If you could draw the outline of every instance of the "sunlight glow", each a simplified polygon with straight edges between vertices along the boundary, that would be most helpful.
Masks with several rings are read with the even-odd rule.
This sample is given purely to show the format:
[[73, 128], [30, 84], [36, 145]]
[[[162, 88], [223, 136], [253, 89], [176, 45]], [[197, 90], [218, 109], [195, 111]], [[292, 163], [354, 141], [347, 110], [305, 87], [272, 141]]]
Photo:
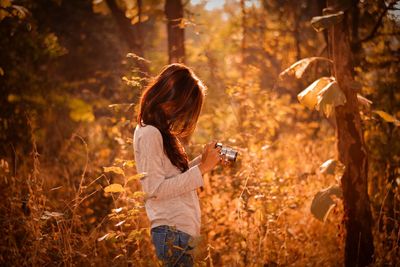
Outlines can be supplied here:
[[191, 2], [194, 6], [195, 5], [203, 3], [206, 3], [205, 8], [206, 10], [210, 10], [222, 8], [225, 2], [224, 0], [191, 0]]

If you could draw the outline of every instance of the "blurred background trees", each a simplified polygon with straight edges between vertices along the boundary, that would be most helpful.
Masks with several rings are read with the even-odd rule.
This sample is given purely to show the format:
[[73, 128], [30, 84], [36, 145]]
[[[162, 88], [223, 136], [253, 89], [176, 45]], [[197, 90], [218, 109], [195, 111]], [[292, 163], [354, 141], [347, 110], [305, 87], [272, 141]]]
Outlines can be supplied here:
[[[207, 186], [200, 194], [202, 204], [203, 238], [196, 253], [197, 262], [204, 265], [273, 266], [344, 265], [344, 229], [342, 199], [332, 198], [331, 212], [321, 222], [312, 215], [310, 207], [315, 195], [325, 188], [340, 184], [341, 173], [318, 167], [329, 159], [337, 159], [335, 149], [335, 127], [342, 129], [341, 124], [317, 111], [307, 109], [298, 102], [297, 95], [317, 78], [334, 73], [330, 62], [309, 63], [306, 71], [281, 73], [299, 59], [318, 56], [336, 60], [332, 45], [343, 45], [325, 31], [315, 31], [310, 22], [314, 17], [323, 15], [324, 1], [240, 0], [213, 1], [105, 0], [0, 1], [0, 174], [2, 202], [0, 261], [5, 266], [35, 266], [40, 264], [146, 266], [154, 264], [154, 253], [149, 239], [148, 226], [133, 161], [132, 140], [138, 96], [150, 78], [170, 62], [186, 62], [208, 86], [208, 95], [196, 133], [187, 149], [191, 157], [201, 152], [201, 145], [214, 138], [239, 149], [241, 159], [229, 169], [220, 168], [204, 178]], [[399, 4], [395, 1], [351, 1], [352, 8], [346, 11], [350, 53], [349, 71], [356, 82], [350, 86], [366, 99], [357, 107], [360, 111], [360, 133], [366, 144], [368, 157], [368, 190], [371, 206], [375, 266], [399, 264], [399, 186], [400, 182], [399, 89]], [[103, 191], [110, 183], [123, 185], [115, 193]]]

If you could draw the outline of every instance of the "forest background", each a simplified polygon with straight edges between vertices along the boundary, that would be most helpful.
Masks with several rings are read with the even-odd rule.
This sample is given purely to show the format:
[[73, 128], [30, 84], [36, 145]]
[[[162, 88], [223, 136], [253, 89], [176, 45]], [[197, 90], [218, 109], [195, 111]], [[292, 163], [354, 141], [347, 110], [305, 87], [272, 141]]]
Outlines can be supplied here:
[[[368, 165], [356, 166], [368, 168], [360, 182], [364, 184], [368, 175], [368, 196], [362, 206], [368, 213], [366, 225], [374, 240], [355, 239], [372, 256], [373, 266], [394, 266], [400, 263], [400, 191], [400, 126], [399, 53], [400, 49], [399, 8], [397, 1], [327, 1], [329, 6], [342, 9], [323, 12], [327, 2], [315, 0], [228, 0], [224, 1], [138, 0], [0, 0], [0, 187], [1, 197], [0, 234], [0, 266], [155, 266], [156, 258], [149, 236], [149, 226], [143, 206], [143, 197], [135, 170], [132, 142], [138, 99], [145, 85], [169, 62], [183, 62], [192, 68], [209, 89], [197, 129], [187, 148], [190, 157], [195, 157], [209, 140], [216, 139], [239, 150], [239, 160], [229, 168], [220, 167], [204, 177], [206, 186], [199, 193], [202, 210], [202, 237], [195, 252], [196, 263], [200, 266], [351, 266], [351, 252], [346, 251], [346, 243], [355, 240], [346, 223], [355, 218], [342, 207], [358, 206], [346, 197], [346, 174], [346, 162], [339, 161], [344, 154], [341, 143], [340, 107], [351, 107], [359, 117], [360, 146], [368, 157]], [[312, 95], [321, 86], [312, 82], [322, 76], [329, 77], [319, 82], [327, 82], [330, 94], [297, 97], [307, 86]], [[346, 68], [352, 79], [351, 86], [340, 82], [340, 68]], [[355, 260], [369, 259], [360, 245]], [[357, 93], [358, 102], [348, 100]], [[334, 38], [344, 36], [343, 43]], [[342, 90], [348, 101], [344, 104]]]

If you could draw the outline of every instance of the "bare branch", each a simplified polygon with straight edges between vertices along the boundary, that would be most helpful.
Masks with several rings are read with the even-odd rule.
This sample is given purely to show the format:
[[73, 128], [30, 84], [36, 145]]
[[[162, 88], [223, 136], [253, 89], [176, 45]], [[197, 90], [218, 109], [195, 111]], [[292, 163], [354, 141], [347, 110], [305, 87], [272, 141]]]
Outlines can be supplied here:
[[393, 1], [385, 8], [379, 17], [377, 22], [373, 28], [369, 35], [368, 35], [364, 38], [359, 41], [361, 42], [365, 42], [370, 40], [374, 38], [376, 33], [382, 24], [382, 21], [384, 17], [388, 10], [392, 8], [396, 5], [398, 1]]

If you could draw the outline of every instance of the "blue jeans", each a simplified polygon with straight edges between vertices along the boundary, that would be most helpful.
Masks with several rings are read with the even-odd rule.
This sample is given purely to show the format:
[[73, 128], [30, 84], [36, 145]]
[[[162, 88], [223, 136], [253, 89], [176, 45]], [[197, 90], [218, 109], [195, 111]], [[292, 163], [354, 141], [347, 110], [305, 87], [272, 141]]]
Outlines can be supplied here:
[[163, 262], [163, 266], [174, 267], [182, 266], [187, 267], [193, 266], [193, 259], [192, 255], [188, 254], [187, 251], [193, 249], [189, 244], [190, 235], [184, 232], [175, 229], [166, 225], [162, 225], [151, 229], [152, 241], [155, 247], [156, 253], [158, 258]]

